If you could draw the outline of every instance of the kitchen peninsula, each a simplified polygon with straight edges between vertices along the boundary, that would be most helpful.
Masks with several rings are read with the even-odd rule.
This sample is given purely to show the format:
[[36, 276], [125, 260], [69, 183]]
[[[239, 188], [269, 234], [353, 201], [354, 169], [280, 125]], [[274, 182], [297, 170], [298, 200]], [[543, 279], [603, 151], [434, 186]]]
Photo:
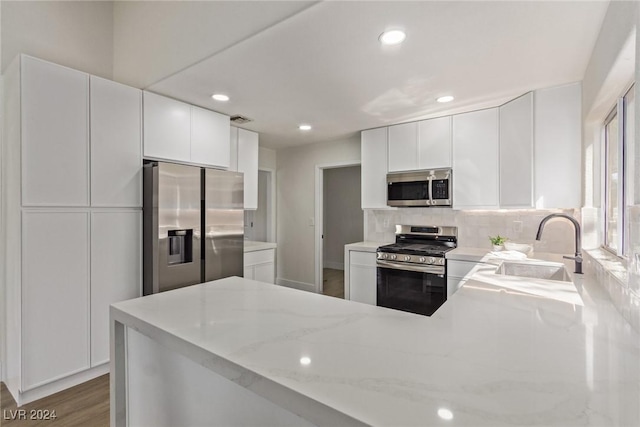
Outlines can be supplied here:
[[640, 425], [640, 337], [622, 317], [590, 274], [572, 279], [576, 283], [530, 279], [495, 274], [498, 262], [487, 258], [470, 272], [465, 284], [431, 318], [233, 277], [112, 305], [111, 425], [408, 425]]

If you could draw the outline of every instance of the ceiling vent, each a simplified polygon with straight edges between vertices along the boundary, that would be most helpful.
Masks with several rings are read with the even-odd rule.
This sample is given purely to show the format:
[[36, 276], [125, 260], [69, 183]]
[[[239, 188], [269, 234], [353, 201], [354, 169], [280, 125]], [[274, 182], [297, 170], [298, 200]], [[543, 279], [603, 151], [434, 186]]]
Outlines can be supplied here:
[[235, 115], [230, 117], [231, 122], [238, 124], [242, 124], [253, 121], [252, 120], [252, 119], [239, 115]]

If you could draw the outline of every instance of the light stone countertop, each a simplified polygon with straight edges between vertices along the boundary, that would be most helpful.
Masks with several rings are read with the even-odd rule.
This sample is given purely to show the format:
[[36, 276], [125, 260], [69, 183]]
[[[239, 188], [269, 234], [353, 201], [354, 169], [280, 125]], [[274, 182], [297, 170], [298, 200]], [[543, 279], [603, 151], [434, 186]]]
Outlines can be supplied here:
[[273, 249], [277, 248], [277, 244], [270, 242], [263, 242], [244, 240], [244, 253], [262, 250]]
[[[640, 337], [617, 312], [605, 291], [590, 274], [575, 278], [575, 284], [495, 275], [497, 260], [483, 256], [483, 263], [472, 270], [465, 284], [431, 318], [234, 277], [113, 304], [110, 316], [146, 335], [178, 343], [178, 348], [195, 348], [246, 373], [242, 386], [274, 402], [288, 402], [288, 409], [307, 419], [318, 419], [318, 414], [325, 414], [328, 420], [342, 417], [343, 425], [409, 426], [442, 425], [504, 426], [509, 425], [539, 425], [640, 426]], [[537, 258], [553, 262], [562, 256], [535, 254]], [[214, 371], [221, 363], [201, 363]], [[220, 368], [217, 372], [226, 377], [227, 368]], [[307, 365], [299, 361], [304, 357], [311, 359]]]
[[482, 248], [456, 247], [456, 248], [446, 253], [445, 256], [446, 259], [455, 260], [466, 261], [479, 262], [491, 251], [490, 249]]
[[366, 252], [376, 252], [378, 247], [386, 245], [391, 243], [378, 242], [366, 241], [361, 242], [353, 243], [345, 245], [345, 250], [350, 250]]

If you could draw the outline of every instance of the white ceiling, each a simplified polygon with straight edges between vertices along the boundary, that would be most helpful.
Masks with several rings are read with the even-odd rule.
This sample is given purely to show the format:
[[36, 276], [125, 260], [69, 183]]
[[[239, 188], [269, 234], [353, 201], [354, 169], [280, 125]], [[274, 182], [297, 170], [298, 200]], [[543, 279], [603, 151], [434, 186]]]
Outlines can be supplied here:
[[[330, 1], [316, 4], [206, 59], [152, 85], [147, 89], [230, 115], [241, 114], [255, 120], [242, 126], [260, 132], [260, 146], [275, 148], [343, 138], [365, 129], [495, 105], [533, 89], [582, 80], [584, 72], [608, 5], [608, 1], [532, 2], [401, 2], [397, 1], [357, 2]], [[379, 34], [389, 27], [401, 27], [407, 32], [407, 40], [400, 46], [383, 48], [378, 41]], [[228, 94], [232, 99], [224, 104], [213, 101], [209, 95], [219, 92]], [[437, 104], [435, 98], [445, 94], [455, 95], [456, 99], [450, 104]], [[298, 131], [297, 125], [304, 122], [314, 126], [311, 132]], [[257, 14], [271, 2], [255, 2]]]

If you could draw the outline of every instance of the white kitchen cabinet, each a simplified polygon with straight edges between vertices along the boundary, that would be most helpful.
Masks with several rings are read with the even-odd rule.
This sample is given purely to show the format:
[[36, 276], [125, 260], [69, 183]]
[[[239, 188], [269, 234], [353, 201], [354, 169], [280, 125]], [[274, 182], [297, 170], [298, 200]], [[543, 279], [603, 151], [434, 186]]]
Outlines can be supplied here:
[[258, 250], [244, 253], [244, 278], [275, 284], [275, 249], [271, 249]]
[[533, 204], [533, 93], [528, 93], [501, 106], [499, 110], [500, 120], [500, 205], [503, 208], [531, 208]]
[[228, 116], [208, 110], [192, 106], [191, 109], [191, 152], [190, 154], [191, 162], [206, 165], [223, 168], [229, 168], [230, 162], [230, 121]]
[[377, 283], [376, 256], [375, 252], [348, 251], [348, 255], [349, 259], [346, 265], [349, 269], [348, 284], [344, 287], [349, 289], [349, 299], [355, 301], [373, 305], [377, 305]]
[[418, 122], [412, 122], [388, 127], [388, 172], [394, 172], [412, 170], [418, 169]]
[[498, 123], [498, 108], [493, 108], [453, 116], [453, 209], [490, 209], [497, 208], [499, 204], [499, 146]]
[[547, 209], [552, 208], [577, 208], [582, 205], [581, 180], [581, 83], [575, 83], [567, 85], [535, 91], [534, 110], [535, 123], [534, 128], [535, 139], [534, 143], [535, 207]]
[[190, 146], [191, 132], [191, 109], [189, 104], [181, 102], [149, 92], [145, 91], [143, 96], [144, 108], [144, 157], [185, 162], [191, 162]]
[[228, 170], [236, 172], [238, 171], [238, 128], [230, 125], [230, 158]]
[[98, 207], [142, 207], [142, 92], [143, 91], [101, 78], [92, 75], [90, 79], [91, 89], [90, 103], [91, 109], [91, 205]]
[[452, 139], [452, 116], [446, 116], [438, 118], [426, 120], [418, 122], [418, 169], [423, 169], [444, 168], [451, 167]]
[[89, 206], [89, 76], [81, 72], [26, 56], [21, 56], [22, 166], [22, 205], [27, 206]]
[[483, 263], [469, 261], [455, 260], [447, 260], [447, 296], [448, 298], [456, 292], [465, 282], [464, 277], [474, 268]]
[[89, 368], [89, 255], [89, 220], [87, 212], [55, 212], [29, 211], [22, 214], [22, 346], [22, 373], [21, 390], [25, 391], [54, 380]]
[[387, 127], [361, 131], [361, 205], [362, 209], [388, 209], [387, 202], [387, 183], [386, 179], [387, 171], [387, 143], [388, 128]]
[[91, 213], [91, 323], [91, 366], [97, 366], [109, 361], [109, 304], [142, 296], [142, 211], [107, 211]]
[[244, 209], [249, 210], [253, 210], [257, 209], [258, 199], [258, 173], [259, 137], [258, 133], [239, 128], [238, 131], [238, 152], [237, 156], [238, 162], [238, 172], [244, 173]]

